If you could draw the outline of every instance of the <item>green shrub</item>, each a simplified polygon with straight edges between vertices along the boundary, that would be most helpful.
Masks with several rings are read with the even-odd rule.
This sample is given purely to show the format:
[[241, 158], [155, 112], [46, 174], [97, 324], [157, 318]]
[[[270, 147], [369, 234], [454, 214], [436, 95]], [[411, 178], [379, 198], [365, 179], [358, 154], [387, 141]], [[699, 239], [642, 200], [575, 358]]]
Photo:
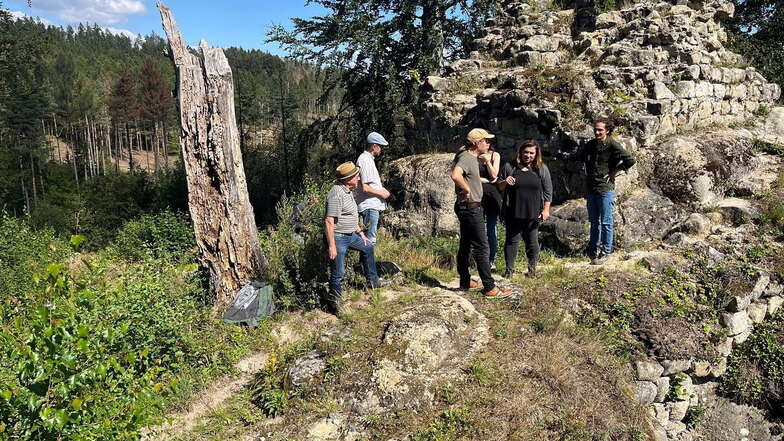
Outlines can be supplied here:
[[65, 260], [72, 252], [71, 248], [66, 241], [58, 239], [51, 229], [35, 230], [24, 220], [1, 215], [0, 220], [0, 320], [5, 323], [15, 316], [25, 311], [33, 310], [40, 302], [36, 289], [33, 276], [44, 271], [48, 265]]
[[[270, 228], [260, 234], [260, 243], [275, 276], [275, 290], [279, 306], [286, 308], [313, 308], [319, 305], [327, 289], [328, 273], [328, 262], [324, 237], [324, 221], [325, 199], [332, 184], [328, 182], [320, 183], [308, 178], [304, 183], [302, 192], [290, 198], [284, 196], [276, 207], [278, 222], [275, 228]], [[298, 219], [301, 227], [297, 233], [294, 224]], [[295, 215], [295, 208], [299, 203], [301, 215]], [[351, 268], [350, 259], [346, 270]]]
[[781, 409], [784, 399], [784, 345], [782, 339], [784, 332], [784, 316], [780, 311], [770, 319], [756, 326], [752, 334], [744, 343], [735, 347], [729, 359], [727, 372], [722, 378], [721, 390], [742, 402], [773, 410]]
[[193, 230], [189, 222], [183, 217], [170, 212], [165, 212], [155, 215], [144, 215], [134, 220], [125, 223], [118, 234], [113, 246], [114, 250], [121, 256], [131, 260], [140, 260], [146, 257], [156, 258], [176, 258], [182, 255], [195, 246], [195, 240]]
[[165, 386], [157, 382], [159, 370], [145, 367], [149, 354], [145, 349], [129, 348], [117, 351], [130, 328], [127, 323], [117, 326], [95, 327], [84, 322], [83, 311], [96, 307], [94, 293], [74, 284], [63, 271], [62, 265], [51, 265], [47, 274], [47, 291], [53, 296], [50, 305], [37, 307], [33, 321], [16, 326], [24, 332], [20, 335], [9, 334], [7, 326], [0, 335], [6, 359], [12, 360], [11, 373], [0, 390], [0, 438], [12, 440], [116, 440], [138, 439], [142, 427], [149, 422], [161, 404], [161, 393]]

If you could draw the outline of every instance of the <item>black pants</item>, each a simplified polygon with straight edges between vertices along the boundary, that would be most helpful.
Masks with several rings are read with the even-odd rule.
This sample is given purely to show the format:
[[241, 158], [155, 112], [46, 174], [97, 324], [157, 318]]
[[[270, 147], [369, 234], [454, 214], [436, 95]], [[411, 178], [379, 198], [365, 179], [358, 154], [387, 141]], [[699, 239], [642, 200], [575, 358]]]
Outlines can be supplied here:
[[460, 277], [460, 286], [464, 288], [469, 286], [470, 278], [469, 267], [471, 250], [485, 291], [495, 288], [495, 282], [491, 274], [489, 259], [489, 248], [483, 213], [481, 206], [470, 207], [463, 205], [455, 205], [455, 211], [460, 225], [460, 239], [457, 260], [457, 270]]
[[506, 267], [506, 271], [513, 272], [521, 236], [524, 241], [526, 246], [525, 251], [530, 266], [534, 266], [538, 260], [539, 249], [538, 230], [540, 223], [540, 219], [519, 219], [507, 218], [506, 223], [506, 237], [504, 251]]

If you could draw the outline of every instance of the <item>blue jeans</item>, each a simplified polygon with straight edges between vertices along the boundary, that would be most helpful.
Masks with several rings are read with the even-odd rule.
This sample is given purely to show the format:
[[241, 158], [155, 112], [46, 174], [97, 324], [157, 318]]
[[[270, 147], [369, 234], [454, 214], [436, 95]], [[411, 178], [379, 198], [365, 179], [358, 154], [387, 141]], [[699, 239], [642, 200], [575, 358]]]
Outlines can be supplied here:
[[364, 274], [372, 286], [378, 285], [379, 281], [377, 273], [374, 249], [374, 245], [371, 243], [365, 244], [362, 238], [356, 233], [349, 234], [335, 233], [335, 243], [337, 251], [337, 257], [330, 262], [330, 278], [329, 282], [330, 294], [330, 301], [340, 302], [342, 291], [342, 281], [345, 275], [345, 260], [348, 249], [353, 249], [359, 251], [360, 255], [360, 260]]
[[486, 231], [488, 240], [489, 250], [489, 261], [492, 266], [496, 255], [498, 247], [497, 231], [497, 227], [498, 215], [485, 215], [486, 225]]
[[613, 211], [615, 196], [615, 191], [611, 190], [604, 193], [588, 193], [586, 197], [588, 215], [590, 223], [590, 236], [587, 250], [588, 256], [595, 256], [600, 249], [605, 254], [610, 254], [612, 251], [614, 228], [613, 221]]
[[366, 227], [366, 236], [372, 243], [376, 244], [376, 235], [377, 229], [380, 213], [380, 211], [375, 209], [367, 209], [359, 213], [360, 217], [361, 215], [363, 225]]

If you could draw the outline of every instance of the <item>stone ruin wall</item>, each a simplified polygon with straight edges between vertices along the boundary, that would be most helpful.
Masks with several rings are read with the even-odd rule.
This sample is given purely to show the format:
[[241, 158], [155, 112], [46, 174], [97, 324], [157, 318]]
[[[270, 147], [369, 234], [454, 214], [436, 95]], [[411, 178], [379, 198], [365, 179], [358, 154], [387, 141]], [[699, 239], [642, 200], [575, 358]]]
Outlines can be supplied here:
[[[708, 127], [742, 125], [755, 116], [764, 115], [778, 99], [781, 92], [779, 86], [768, 82], [752, 67], [747, 66], [741, 56], [726, 49], [727, 35], [720, 22], [732, 16], [734, 8], [730, 2], [711, 0], [698, 9], [662, 2], [639, 2], [626, 9], [595, 15], [592, 8], [574, 2], [575, 9], [552, 10], [536, 4], [516, 1], [506, 2], [497, 16], [488, 20], [485, 35], [475, 41], [476, 49], [469, 58], [452, 63], [444, 77], [429, 77], [425, 88], [428, 99], [421, 111], [417, 127], [411, 134], [422, 143], [450, 148], [459, 144], [463, 134], [472, 126], [483, 126], [497, 134], [499, 151], [512, 151], [524, 138], [537, 138], [551, 155], [573, 149], [576, 143], [592, 136], [586, 124], [592, 117], [614, 113], [624, 122], [626, 136], [632, 137], [642, 146], [652, 145], [657, 139], [679, 132]], [[572, 88], [555, 93], [542, 93], [542, 89], [560, 81]], [[536, 83], [531, 76], [545, 73]]]

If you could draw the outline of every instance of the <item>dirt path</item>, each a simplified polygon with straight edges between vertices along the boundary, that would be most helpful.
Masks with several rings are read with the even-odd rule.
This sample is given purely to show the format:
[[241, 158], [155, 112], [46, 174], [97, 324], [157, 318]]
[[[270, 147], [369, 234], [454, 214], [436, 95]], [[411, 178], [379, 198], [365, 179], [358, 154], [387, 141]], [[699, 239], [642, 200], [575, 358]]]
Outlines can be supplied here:
[[168, 416], [172, 422], [151, 429], [142, 438], [146, 441], [164, 441], [181, 436], [193, 430], [198, 424], [203, 416], [212, 410], [223, 406], [226, 401], [234, 395], [242, 391], [253, 379], [255, 375], [263, 369], [268, 357], [267, 352], [257, 352], [239, 361], [234, 367], [239, 373], [237, 377], [227, 376], [221, 377], [204, 390], [200, 394], [190, 405], [186, 411]]

